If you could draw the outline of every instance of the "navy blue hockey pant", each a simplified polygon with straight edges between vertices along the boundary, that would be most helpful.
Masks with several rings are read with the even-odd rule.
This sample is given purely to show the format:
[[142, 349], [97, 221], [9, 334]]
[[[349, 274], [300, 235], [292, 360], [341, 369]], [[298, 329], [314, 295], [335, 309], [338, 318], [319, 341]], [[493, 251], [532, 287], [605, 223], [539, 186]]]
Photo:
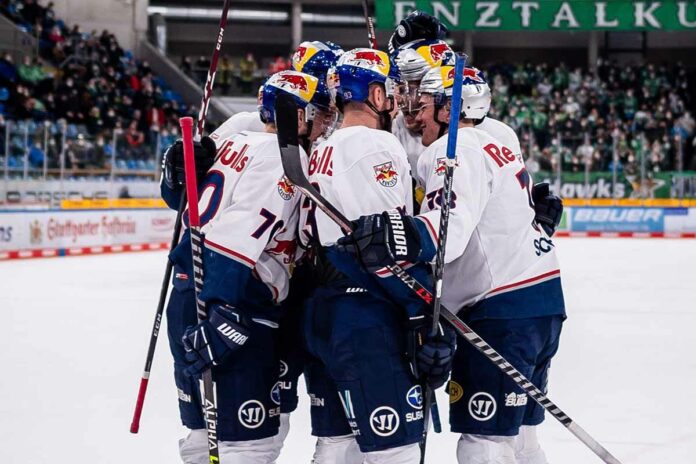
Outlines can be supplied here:
[[[411, 373], [405, 355], [405, 335], [402, 310], [359, 289], [337, 285], [317, 289], [305, 306], [304, 329], [308, 351], [317, 360], [307, 362], [308, 390], [314, 394], [312, 413], [313, 433], [320, 436], [343, 435], [352, 430], [362, 452], [382, 450], [417, 443], [421, 440], [423, 426], [422, 393]], [[342, 414], [338, 414], [336, 402], [330, 400], [331, 392], [327, 390], [335, 386]], [[313, 392], [315, 388], [324, 390], [322, 398]]]
[[[450, 398], [450, 420], [451, 430], [458, 433], [505, 436], [516, 436], [521, 425], [538, 425], [544, 420], [544, 410], [495, 365], [466, 341], [459, 339], [450, 382], [448, 386]], [[562, 324], [565, 317], [560, 315], [521, 319], [486, 319], [470, 320], [464, 315], [465, 322], [511, 364], [540, 389], [546, 393], [548, 372], [552, 358], [558, 349]]]
[[[218, 413], [218, 436], [221, 441], [242, 441], [266, 438], [277, 434], [279, 426], [280, 403], [279, 360], [276, 349], [277, 329], [268, 324], [251, 322], [250, 337], [245, 346], [233, 353], [233, 357], [223, 365], [213, 369], [213, 377], [217, 387]], [[194, 294], [193, 289], [185, 288], [181, 290], [174, 288], [171, 293], [166, 313], [169, 342], [174, 361], [174, 374], [179, 397], [180, 414], [183, 425], [191, 429], [205, 429], [201, 408], [199, 381], [185, 375], [183, 371], [187, 364], [181, 338], [186, 328], [197, 324]]]

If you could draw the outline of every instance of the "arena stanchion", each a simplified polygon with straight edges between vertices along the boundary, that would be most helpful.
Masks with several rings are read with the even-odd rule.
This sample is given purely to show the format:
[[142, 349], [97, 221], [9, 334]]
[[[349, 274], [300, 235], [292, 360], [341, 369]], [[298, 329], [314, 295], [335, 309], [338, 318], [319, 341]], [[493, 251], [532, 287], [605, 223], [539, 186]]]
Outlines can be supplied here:
[[[435, 336], [439, 329], [445, 253], [451, 201], [452, 201], [452, 187], [454, 171], [456, 164], [456, 149], [458, 130], [464, 69], [468, 58], [465, 54], [456, 57], [454, 72], [454, 78], [445, 163], [446, 169], [444, 177], [444, 182], [435, 266], [434, 271], [435, 297], [433, 303], [432, 324], [430, 336]], [[430, 411], [435, 402], [433, 389], [426, 383], [425, 389], [424, 424], [423, 437], [421, 443], [421, 464], [425, 462], [426, 449], [430, 420]]]
[[[451, 326], [455, 331], [502, 371], [519, 387], [607, 464], [621, 464], [621, 462], [558, 407], [538, 388], [475, 332], [463, 321], [443, 305], [440, 314]], [[343, 233], [348, 234], [352, 232], [351, 223], [336, 207], [323, 197], [309, 181], [303, 169], [301, 155], [297, 142], [297, 105], [292, 97], [280, 95], [276, 102], [276, 114], [277, 134], [281, 155], [281, 160], [284, 172], [289, 181], [304, 195], [313, 202], [333, 221], [339, 226]], [[386, 268], [428, 305], [433, 304], [433, 294], [396, 262]]]
[[[130, 433], [138, 433], [146, 394], [164, 309], [168, 293], [173, 268], [173, 264], [168, 258], [164, 275], [152, 330], [144, 368], [140, 383], [135, 407], [130, 429]], [[225, 0], [219, 24], [219, 30], [212, 55], [197, 122], [196, 140], [200, 140], [203, 134], [209, 103], [212, 96], [214, 79], [216, 73], [231, 0]], [[181, 194], [170, 250], [174, 249], [178, 243], [181, 233], [182, 215], [186, 205], [186, 191]]]

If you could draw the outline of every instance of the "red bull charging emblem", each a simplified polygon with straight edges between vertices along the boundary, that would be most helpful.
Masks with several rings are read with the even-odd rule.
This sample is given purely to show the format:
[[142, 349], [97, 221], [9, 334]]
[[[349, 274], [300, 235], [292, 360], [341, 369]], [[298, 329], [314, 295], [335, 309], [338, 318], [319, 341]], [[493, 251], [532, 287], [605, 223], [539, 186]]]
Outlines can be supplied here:
[[435, 161], [437, 161], [435, 169], [435, 174], [439, 176], [443, 176], [445, 174], [446, 170], [446, 162], [445, 158], [439, 158]]
[[392, 187], [397, 184], [398, 177], [398, 173], [394, 170], [392, 162], [387, 162], [379, 165], [373, 166], [376, 181], [385, 187]]
[[292, 240], [287, 241], [285, 240], [278, 240], [275, 236], [271, 242], [274, 246], [264, 249], [266, 253], [278, 256], [283, 256], [283, 262], [286, 264], [290, 264], [294, 262], [294, 258], [296, 253], [297, 245], [296, 241]]
[[278, 192], [281, 197], [282, 198], [287, 201], [291, 199], [294, 195], [295, 191], [294, 186], [288, 181], [286, 177], [282, 177], [277, 184], [278, 188]]
[[464, 71], [463, 76], [466, 81], [467, 79], [476, 83], [485, 83], [485, 79], [482, 77], [481, 73], [482, 72], [475, 68], [465, 68]]
[[445, 53], [451, 50], [447, 44], [443, 43], [436, 44], [430, 45], [430, 54], [432, 61], [436, 63], [442, 60]]
[[295, 90], [298, 90], [302, 92], [307, 92], [309, 88], [306, 78], [304, 76], [297, 74], [284, 73], [277, 76], [276, 83], [282, 86], [287, 86]]
[[357, 51], [354, 56], [354, 60], [360, 60], [365, 61], [373, 65], [379, 66], [381, 67], [385, 65], [384, 61], [378, 52], [374, 51], [367, 51]]

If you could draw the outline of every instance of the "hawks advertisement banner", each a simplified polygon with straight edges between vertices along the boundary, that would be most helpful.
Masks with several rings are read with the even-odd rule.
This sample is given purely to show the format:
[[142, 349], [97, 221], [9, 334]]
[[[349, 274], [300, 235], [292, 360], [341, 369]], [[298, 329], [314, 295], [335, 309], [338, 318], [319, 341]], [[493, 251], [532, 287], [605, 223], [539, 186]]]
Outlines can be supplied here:
[[427, 12], [438, 18], [452, 30], [506, 30], [515, 31], [524, 30], [547, 31], [603, 30], [629, 31], [638, 30], [696, 31], [696, 2], [676, 0], [648, 1], [616, 0], [599, 1], [585, 0], [559, 1], [555, 0], [399, 0], [376, 0], [377, 27], [384, 29], [393, 29], [405, 15], [416, 9]]
[[0, 251], [43, 249], [56, 249], [141, 243], [156, 243], [167, 242], [171, 239], [176, 213], [168, 209], [151, 209], [129, 210], [78, 210], [64, 211], [56, 210], [32, 211], [28, 210], [0, 211]]
[[615, 189], [613, 183], [613, 177], [611, 172], [591, 172], [586, 182], [585, 174], [581, 172], [575, 173], [564, 172], [561, 177], [562, 181], [559, 193], [555, 185], [557, 174], [546, 171], [539, 171], [533, 174], [535, 182], [549, 182], [555, 194], [560, 194], [561, 197], [571, 199], [579, 198], [590, 199], [653, 198], [696, 198], [696, 172], [686, 171], [682, 173], [674, 172], [667, 172], [649, 173], [641, 181], [640, 174], [618, 174]]

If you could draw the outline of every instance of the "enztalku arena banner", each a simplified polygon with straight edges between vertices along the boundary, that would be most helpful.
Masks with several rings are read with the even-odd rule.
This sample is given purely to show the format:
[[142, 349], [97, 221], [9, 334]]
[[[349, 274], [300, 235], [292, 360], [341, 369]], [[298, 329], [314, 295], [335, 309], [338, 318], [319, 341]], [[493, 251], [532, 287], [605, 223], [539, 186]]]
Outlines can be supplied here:
[[647, 1], [615, 0], [602, 1], [582, 0], [557, 1], [553, 0], [376, 0], [376, 11], [377, 27], [384, 29], [393, 29], [404, 16], [416, 9], [430, 13], [442, 21], [452, 30], [525, 30], [548, 31], [603, 30], [629, 31], [636, 30], [663, 30], [667, 31], [696, 30], [696, 2], [677, 0]]

